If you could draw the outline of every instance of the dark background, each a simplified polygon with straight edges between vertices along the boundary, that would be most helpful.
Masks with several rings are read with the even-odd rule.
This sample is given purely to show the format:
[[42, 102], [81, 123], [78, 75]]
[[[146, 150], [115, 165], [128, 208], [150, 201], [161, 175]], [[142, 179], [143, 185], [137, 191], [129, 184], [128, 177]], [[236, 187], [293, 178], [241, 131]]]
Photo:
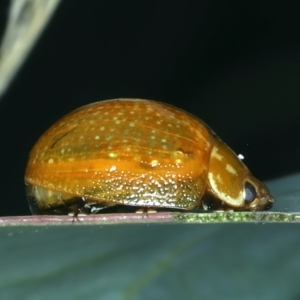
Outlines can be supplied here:
[[[1, 215], [30, 214], [25, 197], [23, 177], [29, 151], [40, 135], [55, 121], [69, 111], [82, 105], [101, 100], [120, 97], [149, 98], [173, 104], [193, 113], [207, 122], [230, 147], [245, 156], [245, 162], [255, 175], [262, 180], [272, 179], [300, 170], [300, 100], [300, 21], [297, 1], [250, 1], [245, 4], [238, 0], [232, 1], [80, 1], [63, 1], [37, 44], [0, 103], [0, 167]], [[3, 1], [0, 6], [0, 33], [3, 32], [7, 16], [8, 2]]]

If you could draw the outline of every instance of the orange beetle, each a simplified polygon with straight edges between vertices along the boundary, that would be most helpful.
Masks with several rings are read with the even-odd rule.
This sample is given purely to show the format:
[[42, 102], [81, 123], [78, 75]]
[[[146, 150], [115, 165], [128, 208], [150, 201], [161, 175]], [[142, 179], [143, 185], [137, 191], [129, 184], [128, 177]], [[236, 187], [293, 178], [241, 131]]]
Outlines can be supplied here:
[[170, 105], [154, 101], [137, 99], [115, 99], [90, 104], [73, 111], [58, 121], [43, 134], [31, 150], [25, 174], [25, 182], [27, 186], [27, 194], [33, 213], [51, 213], [55, 214], [74, 213], [94, 213], [105, 207], [117, 205], [190, 210], [199, 207], [209, 210], [265, 210], [270, 208], [274, 201], [265, 185], [255, 178], [232, 150], [216, 136], [214, 132], [201, 120], [186, 112]]

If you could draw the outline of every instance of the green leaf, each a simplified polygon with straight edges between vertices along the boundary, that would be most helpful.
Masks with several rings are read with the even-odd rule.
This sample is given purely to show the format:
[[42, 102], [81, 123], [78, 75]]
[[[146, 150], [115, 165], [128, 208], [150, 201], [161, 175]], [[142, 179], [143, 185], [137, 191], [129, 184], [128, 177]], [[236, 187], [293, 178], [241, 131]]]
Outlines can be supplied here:
[[[56, 222], [57, 226], [31, 224], [31, 226], [10, 224], [5, 217], [0, 232], [1, 239], [0, 252], [1, 273], [0, 278], [0, 299], [90, 299], [297, 299], [299, 295], [299, 285], [298, 281], [300, 270], [299, 250], [300, 246], [299, 224], [273, 224], [268, 221], [249, 223], [236, 222], [231, 224], [219, 222], [207, 224], [176, 224], [162, 220], [154, 222], [144, 217], [143, 223], [133, 224], [87, 225], [80, 221]], [[268, 182], [268, 185], [276, 201], [272, 214], [279, 212], [287, 214], [299, 212], [300, 187], [299, 186], [300, 174]]]

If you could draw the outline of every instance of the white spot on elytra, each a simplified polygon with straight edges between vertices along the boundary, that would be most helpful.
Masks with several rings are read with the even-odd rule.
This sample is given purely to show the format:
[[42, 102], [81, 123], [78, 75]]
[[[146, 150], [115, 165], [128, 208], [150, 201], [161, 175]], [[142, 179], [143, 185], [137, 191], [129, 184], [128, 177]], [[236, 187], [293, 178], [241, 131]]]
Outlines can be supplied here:
[[116, 166], [112, 166], [109, 170], [111, 172], [116, 171], [117, 167]]
[[97, 135], [93, 138], [95, 138], [95, 140], [99, 140], [100, 138], [101, 137]]
[[152, 160], [150, 163], [151, 166], [154, 167], [158, 166], [159, 164], [158, 160]]
[[48, 163], [52, 164], [54, 161], [51, 157], [48, 161]]

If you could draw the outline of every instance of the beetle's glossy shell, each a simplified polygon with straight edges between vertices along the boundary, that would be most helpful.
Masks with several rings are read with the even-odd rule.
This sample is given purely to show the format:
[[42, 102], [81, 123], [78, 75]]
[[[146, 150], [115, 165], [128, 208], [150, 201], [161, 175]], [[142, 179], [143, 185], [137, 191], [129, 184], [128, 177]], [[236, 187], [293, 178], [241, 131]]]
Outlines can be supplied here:
[[30, 187], [30, 192], [36, 199], [36, 204], [41, 210], [61, 205], [68, 205], [68, 201], [78, 197], [92, 203], [100, 203], [105, 206], [117, 204], [134, 206], [191, 209], [200, 206], [203, 195], [207, 190], [210, 157], [217, 138], [205, 123], [188, 113], [169, 105], [154, 101], [134, 99], [117, 99], [94, 103], [80, 108], [70, 113], [58, 121], [43, 134], [31, 151], [25, 175], [25, 181]]

